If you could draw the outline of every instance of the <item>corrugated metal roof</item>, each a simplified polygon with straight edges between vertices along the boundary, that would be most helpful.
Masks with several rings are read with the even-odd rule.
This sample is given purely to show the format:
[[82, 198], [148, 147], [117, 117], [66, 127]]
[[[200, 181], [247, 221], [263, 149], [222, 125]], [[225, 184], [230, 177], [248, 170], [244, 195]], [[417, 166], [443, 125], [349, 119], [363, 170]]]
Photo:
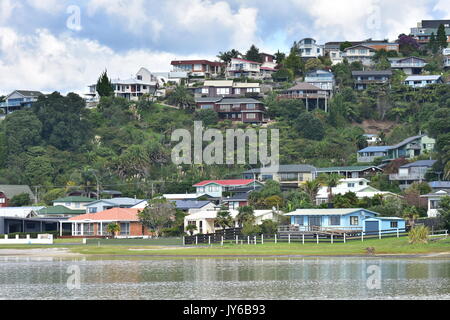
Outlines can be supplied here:
[[361, 208], [335, 208], [331, 209], [297, 209], [296, 211], [289, 213], [284, 214], [287, 216], [306, 215], [344, 215], [354, 213], [361, 211], [364, 211], [372, 213], [373, 213], [377, 215], [380, 213], [378, 213]]
[[411, 163], [410, 163], [400, 166], [400, 168], [420, 167], [432, 167], [436, 162], [436, 160], [422, 160], [418, 161], [415, 162]]
[[15, 196], [22, 194], [29, 194], [30, 198], [34, 198], [34, 195], [31, 190], [29, 186], [25, 185], [0, 185], [0, 192], [4, 193], [9, 200]]
[[364, 152], [386, 152], [391, 148], [388, 146], [371, 146], [367, 147], [358, 151], [359, 153]]
[[250, 174], [255, 173], [261, 173], [264, 169], [264, 172], [275, 172], [279, 173], [300, 172], [312, 172], [317, 170], [314, 166], [305, 164], [293, 164], [291, 165], [280, 165], [277, 167], [273, 167], [261, 168], [250, 170], [245, 171], [244, 174], [246, 173]]

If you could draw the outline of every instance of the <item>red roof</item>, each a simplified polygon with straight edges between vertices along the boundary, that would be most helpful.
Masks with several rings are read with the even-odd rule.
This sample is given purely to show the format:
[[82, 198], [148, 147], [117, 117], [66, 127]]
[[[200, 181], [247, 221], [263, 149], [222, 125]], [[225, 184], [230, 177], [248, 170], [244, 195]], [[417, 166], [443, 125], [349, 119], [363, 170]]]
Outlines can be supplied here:
[[70, 218], [69, 221], [73, 221], [92, 220], [99, 221], [103, 220], [108, 221], [139, 221], [137, 215], [140, 209], [130, 208], [113, 208], [101, 212], [95, 213], [90, 213], [77, 216]]
[[262, 63], [254, 61], [247, 60], [245, 59], [237, 58], [233, 58], [233, 60], [237, 60], [241, 61], [246, 62], [257, 64], [262, 64]]
[[200, 186], [204, 186], [210, 184], [216, 184], [224, 186], [244, 186], [254, 182], [256, 180], [250, 179], [240, 179], [236, 180], [209, 180], [203, 181], [194, 185], [194, 187]]
[[213, 62], [206, 60], [174, 60], [176, 61], [171, 61], [171, 65], [180, 65], [199, 64], [204, 64], [214, 66], [219, 66], [224, 65], [224, 63], [218, 62]]

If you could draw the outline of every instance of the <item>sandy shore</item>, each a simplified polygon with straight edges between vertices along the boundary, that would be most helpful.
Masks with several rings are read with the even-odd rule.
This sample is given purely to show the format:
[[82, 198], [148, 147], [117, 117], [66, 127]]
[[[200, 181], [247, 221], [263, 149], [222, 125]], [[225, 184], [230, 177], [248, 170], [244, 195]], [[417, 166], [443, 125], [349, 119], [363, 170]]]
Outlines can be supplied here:
[[84, 255], [77, 253], [71, 253], [68, 249], [62, 248], [52, 248], [44, 249], [38, 248], [40, 249], [0, 249], [0, 257], [55, 257], [59, 258], [72, 257], [81, 257]]

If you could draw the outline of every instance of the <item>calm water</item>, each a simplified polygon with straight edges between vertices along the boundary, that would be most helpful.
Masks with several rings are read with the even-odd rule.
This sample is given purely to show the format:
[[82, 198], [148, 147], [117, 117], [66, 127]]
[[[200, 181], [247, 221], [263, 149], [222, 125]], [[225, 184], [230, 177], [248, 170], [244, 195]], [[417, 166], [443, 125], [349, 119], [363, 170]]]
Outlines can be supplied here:
[[[127, 260], [100, 260], [40, 258], [10, 258], [2, 257], [0, 261], [0, 299], [195, 299], [346, 299], [356, 298], [365, 299], [450, 299], [450, 261], [442, 259], [425, 260], [421, 259], [333, 258], [283, 259], [263, 259], [259, 258], [231, 259]], [[80, 288], [71, 290], [67, 286], [69, 275], [68, 271], [79, 270]], [[369, 289], [367, 282], [372, 276], [382, 280], [378, 289], [375, 281], [375, 288]], [[69, 283], [76, 284], [74, 276]]]

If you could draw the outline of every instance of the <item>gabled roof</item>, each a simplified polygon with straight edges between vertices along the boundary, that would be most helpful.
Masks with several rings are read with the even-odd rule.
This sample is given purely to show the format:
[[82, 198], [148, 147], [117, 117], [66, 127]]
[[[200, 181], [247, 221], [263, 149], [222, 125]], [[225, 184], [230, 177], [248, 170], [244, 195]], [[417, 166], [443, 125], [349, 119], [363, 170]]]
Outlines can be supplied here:
[[38, 211], [44, 208], [43, 206], [40, 206], [36, 207], [8, 207], [0, 208], [0, 217], [6, 217], [15, 218], [13, 217], [22, 218], [29, 218], [35, 216], [36, 216]]
[[426, 135], [420, 135], [416, 136], [410, 137], [395, 145], [389, 147], [389, 149], [396, 149], [405, 145], [412, 142], [413, 141], [421, 138], [425, 136]]
[[71, 196], [67, 197], [59, 198], [53, 201], [53, 203], [57, 202], [64, 202], [66, 203], [71, 202], [82, 203], [86, 202], [87, 203], [91, 202], [96, 201], [96, 199], [80, 196]]
[[375, 214], [375, 215], [379, 215], [379, 213], [371, 211], [366, 209], [360, 208], [341, 208], [337, 209], [334, 208], [330, 209], [297, 209], [296, 211], [289, 213], [284, 214], [287, 216], [308, 215], [345, 215], [354, 213], [362, 211], [364, 211]]
[[424, 195], [419, 196], [421, 197], [439, 197], [450, 196], [450, 190], [439, 190], [439, 191], [432, 193]]
[[25, 185], [0, 185], [0, 192], [5, 194], [8, 199], [10, 199], [14, 197], [15, 196], [22, 194], [29, 194], [30, 198], [34, 198], [34, 195], [31, 190], [29, 186]]
[[270, 167], [254, 169], [245, 171], [244, 174], [249, 174], [265, 172], [269, 173], [274, 172], [281, 173], [302, 172], [313, 172], [317, 170], [314, 166], [303, 164], [293, 164], [291, 165], [280, 165], [277, 167]]
[[371, 169], [377, 170], [375, 169], [381, 170], [379, 167], [375, 166], [345, 166], [343, 167], [335, 167], [323, 168], [319, 168], [318, 167], [317, 172], [336, 172], [340, 171], [353, 172], [359, 172]]
[[256, 64], [260, 64], [261, 65], [262, 63], [254, 61], [252, 61], [240, 58], [232, 58], [232, 60], [236, 60], [244, 62]]
[[38, 212], [39, 215], [77, 215], [84, 214], [87, 212], [84, 210], [73, 210], [61, 205], [57, 205], [59, 206], [53, 206], [41, 209]]
[[287, 91], [293, 91], [304, 90], [321, 91], [322, 89], [318, 87], [308, 83], [304, 82], [299, 82], [301, 83], [298, 83], [294, 86], [286, 90]]
[[207, 60], [173, 60], [175, 61], [171, 61], [171, 65], [177, 65], [196, 64], [203, 64], [215, 66], [219, 66], [224, 65], [224, 63], [218, 62], [214, 62]]
[[428, 183], [431, 188], [436, 189], [442, 188], [445, 189], [450, 189], [450, 181], [433, 181]]
[[141, 209], [127, 208], [114, 208], [107, 210], [96, 213], [91, 213], [85, 214], [70, 218], [69, 221], [81, 221], [85, 220], [102, 221], [138, 221], [138, 214]]
[[227, 203], [228, 202], [233, 202], [240, 201], [245, 202], [243, 201], [248, 201], [250, 192], [246, 192], [244, 193], [238, 193], [234, 195], [223, 200], [223, 202]]
[[352, 71], [352, 75], [355, 76], [368, 76], [372, 75], [387, 76], [392, 76], [392, 71], [390, 70], [375, 70], [371, 71]]
[[29, 98], [36, 98], [44, 94], [39, 91], [21, 90], [15, 90], [7, 96], [6, 96], [5, 100], [6, 99], [10, 98], [8, 97], [15, 93], [18, 93], [23, 96]]
[[223, 186], [245, 186], [255, 182], [256, 183], [261, 184], [257, 181], [252, 179], [238, 179], [234, 180], [209, 180], [203, 181], [194, 185], [194, 187], [206, 186], [207, 185], [211, 184], [215, 184]]
[[405, 81], [415, 81], [432, 80], [438, 80], [443, 77], [440, 75], [417, 75], [413, 76], [408, 76]]
[[415, 162], [411, 163], [410, 163], [400, 166], [400, 168], [404, 168], [419, 167], [426, 167], [431, 168], [436, 162], [436, 160], [422, 160], [418, 161]]
[[367, 147], [358, 151], [358, 153], [367, 152], [386, 152], [391, 148], [388, 146], [371, 146]]
[[369, 49], [371, 51], [376, 51], [375, 49], [369, 46], [360, 44], [356, 44], [358, 45], [355, 45], [351, 47], [346, 48], [344, 51], [349, 51], [347, 50], [353, 49], [359, 47], [363, 47]]
[[118, 206], [124, 205], [127, 206], [133, 206], [142, 201], [142, 199], [124, 198], [114, 198], [110, 199], [103, 199], [97, 200], [92, 202], [85, 206], [91, 206], [100, 202], [102, 202], [113, 205]]
[[175, 204], [177, 209], [183, 210], [194, 209], [200, 209], [212, 203], [209, 201], [186, 200], [175, 200], [173, 201]]

